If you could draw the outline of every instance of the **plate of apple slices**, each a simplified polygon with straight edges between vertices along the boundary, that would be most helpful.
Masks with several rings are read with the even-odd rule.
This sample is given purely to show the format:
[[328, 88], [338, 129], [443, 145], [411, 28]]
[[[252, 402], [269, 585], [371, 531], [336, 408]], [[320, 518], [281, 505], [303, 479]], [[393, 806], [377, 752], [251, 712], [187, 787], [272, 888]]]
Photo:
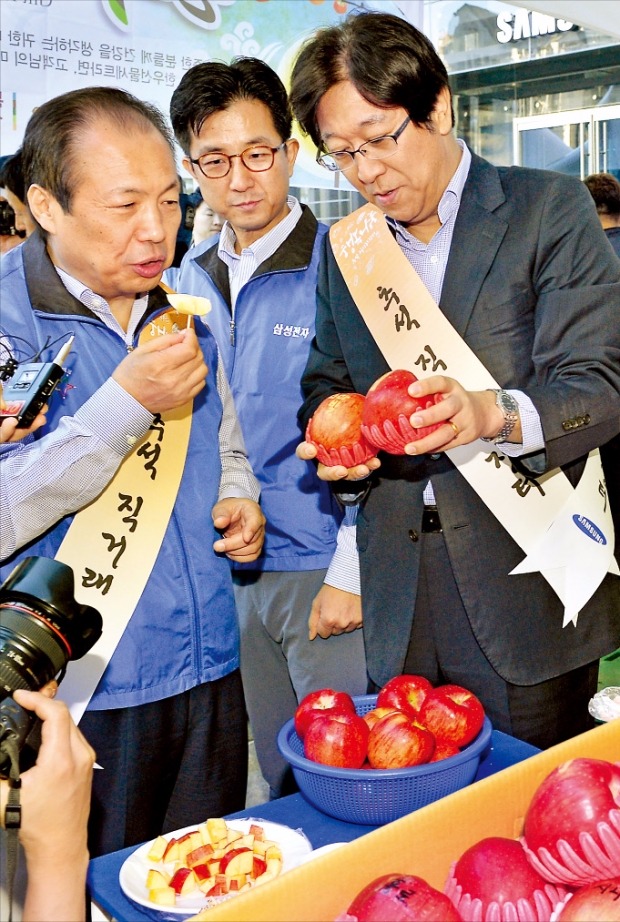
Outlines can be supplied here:
[[257, 818], [237, 819], [210, 818], [200, 824], [178, 830], [142, 845], [125, 860], [119, 874], [120, 886], [126, 896], [136, 904], [167, 914], [174, 918], [188, 917], [223, 900], [267, 882], [300, 863], [312, 850], [312, 844], [301, 831]]

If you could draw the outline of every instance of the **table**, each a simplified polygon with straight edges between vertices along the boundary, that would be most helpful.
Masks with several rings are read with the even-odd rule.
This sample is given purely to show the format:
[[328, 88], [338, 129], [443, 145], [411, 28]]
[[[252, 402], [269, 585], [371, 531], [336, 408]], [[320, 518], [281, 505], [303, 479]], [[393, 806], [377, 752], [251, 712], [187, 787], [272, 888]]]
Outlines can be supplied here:
[[[334, 842], [348, 842], [371, 831], [377, 827], [346, 823], [328, 816], [315, 808], [300, 794], [294, 794], [229, 815], [228, 819], [252, 817], [286, 825], [296, 829], [301, 828], [315, 849]], [[119, 872], [125, 860], [139, 846], [133, 846], [92, 860], [89, 867], [88, 882], [91, 899], [103, 910], [119, 922], [150, 922], [163, 918], [160, 913], [137, 906], [126, 898], [119, 885]], [[498, 731], [493, 731], [489, 749], [482, 758], [473, 783], [540, 752], [537, 748]], [[205, 818], [197, 817], [197, 824]]]

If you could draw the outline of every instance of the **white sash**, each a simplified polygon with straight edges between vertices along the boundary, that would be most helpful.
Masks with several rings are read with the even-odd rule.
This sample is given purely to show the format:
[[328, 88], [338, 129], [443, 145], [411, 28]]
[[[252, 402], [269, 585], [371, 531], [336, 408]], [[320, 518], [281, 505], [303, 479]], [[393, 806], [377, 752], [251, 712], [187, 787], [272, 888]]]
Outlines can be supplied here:
[[[133, 613], [148, 580], [162, 543], [176, 499], [185, 463], [191, 427], [193, 402], [156, 417], [147, 434], [136, 445], [102, 493], [91, 503], [76, 514], [55, 558], [71, 566], [75, 575], [75, 599], [96, 608], [103, 617], [103, 635], [87, 655], [69, 663], [61, 687], [61, 697], [67, 702], [75, 722], [79, 721]], [[187, 317], [169, 309], [150, 322], [140, 335], [140, 343], [187, 326]]]
[[[450, 459], [527, 556], [511, 573], [541, 572], [564, 604], [564, 625], [577, 623], [578, 614], [597, 589], [607, 572], [619, 573], [614, 556], [614, 530], [598, 450], [591, 452], [576, 490], [560, 469], [530, 479], [513, 469], [511, 462], [498, 447], [479, 441], [447, 451]], [[369, 203], [330, 227], [330, 239], [336, 260], [357, 307], [390, 367], [408, 369], [420, 378], [439, 373], [454, 377], [468, 390], [482, 390], [500, 386], [444, 316], [389, 231], [382, 211]]]

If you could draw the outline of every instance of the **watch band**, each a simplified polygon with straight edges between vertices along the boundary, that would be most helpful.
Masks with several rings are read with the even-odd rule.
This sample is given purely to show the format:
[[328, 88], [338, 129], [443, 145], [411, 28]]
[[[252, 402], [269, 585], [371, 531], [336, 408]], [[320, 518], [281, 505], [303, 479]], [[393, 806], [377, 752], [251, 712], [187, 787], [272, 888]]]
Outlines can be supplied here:
[[506, 391], [502, 389], [490, 389], [496, 394], [496, 404], [500, 409], [504, 416], [504, 424], [495, 437], [481, 437], [481, 440], [496, 444], [506, 441], [509, 437], [514, 429], [519, 419], [519, 407], [517, 401]]

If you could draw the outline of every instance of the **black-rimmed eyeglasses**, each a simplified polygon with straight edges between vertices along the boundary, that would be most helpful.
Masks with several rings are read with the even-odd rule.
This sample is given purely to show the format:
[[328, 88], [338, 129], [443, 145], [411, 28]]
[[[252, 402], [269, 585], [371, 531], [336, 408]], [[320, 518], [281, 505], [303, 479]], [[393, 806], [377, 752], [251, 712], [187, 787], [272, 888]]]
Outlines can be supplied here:
[[349, 150], [331, 151], [327, 153], [318, 152], [316, 158], [317, 162], [330, 171], [345, 171], [351, 168], [354, 164], [355, 155], [358, 154], [370, 160], [382, 160], [388, 158], [396, 153], [398, 145], [398, 139], [411, 120], [409, 115], [396, 131], [392, 134], [368, 140], [356, 150]]
[[273, 166], [275, 154], [286, 146], [289, 141], [285, 141], [275, 148], [264, 145], [257, 145], [246, 148], [239, 154], [229, 155], [219, 152], [209, 152], [196, 159], [189, 158], [190, 162], [198, 167], [206, 178], [223, 178], [230, 172], [233, 159], [239, 158], [246, 168], [252, 172], [266, 172]]

